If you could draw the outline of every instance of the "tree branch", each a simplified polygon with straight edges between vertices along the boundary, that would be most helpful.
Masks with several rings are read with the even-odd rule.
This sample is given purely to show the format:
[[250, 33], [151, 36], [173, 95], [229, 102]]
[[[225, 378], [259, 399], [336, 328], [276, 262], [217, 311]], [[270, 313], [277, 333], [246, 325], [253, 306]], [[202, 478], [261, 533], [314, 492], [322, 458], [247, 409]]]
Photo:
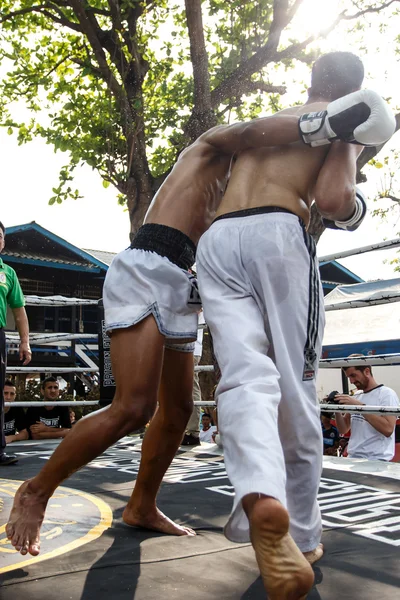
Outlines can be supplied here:
[[[12, 12], [7, 14], [0, 17], [0, 24], [13, 19], [16, 17], [32, 13], [37, 13], [41, 14], [45, 16], [54, 22], [58, 23], [77, 32], [82, 32], [82, 30], [78, 23], [75, 23], [67, 18], [58, 7], [50, 3], [46, 3], [43, 5], [38, 5]], [[59, 16], [58, 17], [47, 10], [50, 9], [56, 11]]]
[[[123, 89], [118, 82], [108, 64], [106, 58], [102, 45], [93, 27], [93, 20], [96, 17], [89, 18], [85, 10], [81, 0], [70, 0], [71, 5], [78, 20], [81, 25], [83, 33], [85, 34], [97, 60], [102, 77], [106, 82], [111, 92], [119, 103], [124, 114], [123, 127], [127, 121], [130, 124], [128, 128], [132, 129], [132, 120], [130, 108], [125, 94]], [[99, 29], [101, 28], [97, 25]]]
[[392, 200], [392, 201], [397, 203], [400, 204], [400, 199], [390, 194], [385, 194], [380, 197], [385, 198]]
[[210, 88], [208, 56], [205, 43], [203, 26], [202, 11], [202, 0], [185, 0], [186, 17], [190, 44], [190, 52], [193, 71], [194, 91], [194, 105], [192, 113], [185, 127], [185, 132], [189, 137], [191, 141], [197, 139], [203, 132], [216, 124], [217, 120], [211, 105], [211, 93]]
[[277, 86], [260, 81], [248, 81], [243, 84], [243, 88], [240, 93], [248, 93], [260, 91], [265, 93], [272, 94], [277, 94], [281, 95], [286, 94], [287, 90], [286, 86]]
[[375, 7], [371, 6], [366, 8], [367, 9], [360, 9], [358, 12], [351, 15], [346, 15], [342, 18], [345, 20], [351, 20], [361, 17], [359, 16], [363, 16], [366, 14], [379, 12], [384, 9], [387, 8], [393, 4], [399, 2], [400, 0], [389, 0], [389, 1], [379, 6]]
[[306, 48], [309, 44], [317, 39], [325, 38], [342, 20], [354, 20], [366, 14], [380, 11], [395, 3], [400, 2], [400, 0], [389, 0], [378, 7], [370, 6], [350, 15], [345, 11], [341, 12], [331, 25], [316, 35], [310, 36], [302, 42], [297, 42], [280, 51], [277, 50], [282, 31], [290, 22], [301, 4], [301, 0], [296, 0], [289, 10], [287, 1], [274, 0], [274, 16], [271, 25], [267, 42], [250, 58], [244, 61], [222, 82], [211, 92], [211, 99], [213, 108], [217, 107], [221, 102], [234, 95], [241, 95], [243, 83], [253, 74], [259, 71], [271, 62], [277, 62], [289, 58], [295, 58], [298, 53]]
[[288, 24], [292, 17], [288, 7], [288, 0], [274, 0], [273, 15], [272, 22], [269, 31], [268, 39], [265, 45], [249, 59], [243, 61], [235, 71], [234, 71], [211, 92], [211, 103], [213, 108], [216, 108], [223, 100], [234, 95], [241, 95], [242, 84], [247, 81], [252, 74], [261, 70], [267, 63], [272, 61], [278, 47], [282, 31]]
[[201, 6], [202, 0], [185, 0], [186, 15], [190, 45], [190, 52], [193, 69], [194, 87], [194, 104], [196, 112], [203, 113], [211, 110], [211, 99], [207, 51], [205, 44]]

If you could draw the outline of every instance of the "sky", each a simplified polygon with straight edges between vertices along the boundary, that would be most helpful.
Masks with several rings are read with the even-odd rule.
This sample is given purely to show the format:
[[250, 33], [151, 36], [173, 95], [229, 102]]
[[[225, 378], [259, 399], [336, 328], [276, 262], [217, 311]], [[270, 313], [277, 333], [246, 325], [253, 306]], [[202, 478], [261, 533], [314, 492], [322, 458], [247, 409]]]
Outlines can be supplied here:
[[[67, 201], [60, 205], [48, 206], [48, 200], [52, 194], [51, 188], [58, 184], [58, 171], [67, 161], [67, 155], [60, 153], [55, 154], [52, 148], [39, 139], [19, 147], [15, 136], [8, 136], [7, 131], [0, 128], [1, 200], [0, 219], [7, 227], [34, 221], [81, 248], [118, 252], [129, 244], [129, 215], [116, 202], [116, 192], [112, 187], [104, 189], [99, 175], [88, 167], [79, 168], [74, 183], [84, 198], [76, 201]], [[368, 34], [368, 47], [362, 57], [367, 73], [365, 86], [379, 90], [384, 97], [392, 96], [393, 107], [400, 104], [400, 94], [395, 92], [395, 84], [399, 67], [393, 48], [387, 41], [394, 39], [397, 24], [392, 23], [384, 34], [379, 34], [377, 27], [372, 26]], [[383, 222], [369, 213], [359, 230], [353, 233], [330, 231], [324, 233], [318, 245], [318, 252], [320, 256], [395, 238], [400, 230], [400, 223], [396, 215], [390, 222]], [[342, 264], [366, 280], [395, 277], [393, 265], [383, 264], [396, 256], [395, 250], [372, 253], [342, 260]], [[302, 30], [301, 38], [308, 31], [315, 32], [326, 24], [338, 8], [340, 1], [305, 0], [294, 24], [297, 30]], [[299, 65], [293, 78], [293, 72], [278, 71], [273, 81], [277, 86], [284, 82], [288, 87], [288, 93], [284, 101], [287, 106], [293, 98], [298, 98], [301, 89], [300, 82], [308, 79], [310, 73], [305, 65]], [[323, 51], [338, 49], [359, 51], [359, 33], [347, 34], [343, 26], [320, 45]], [[369, 168], [369, 181], [361, 187], [368, 197], [374, 197], [380, 186], [381, 171]], [[391, 141], [387, 148], [396, 148], [400, 141], [400, 132]], [[17, 107], [19, 114], [23, 114], [24, 108]], [[369, 207], [376, 208], [371, 202]]]

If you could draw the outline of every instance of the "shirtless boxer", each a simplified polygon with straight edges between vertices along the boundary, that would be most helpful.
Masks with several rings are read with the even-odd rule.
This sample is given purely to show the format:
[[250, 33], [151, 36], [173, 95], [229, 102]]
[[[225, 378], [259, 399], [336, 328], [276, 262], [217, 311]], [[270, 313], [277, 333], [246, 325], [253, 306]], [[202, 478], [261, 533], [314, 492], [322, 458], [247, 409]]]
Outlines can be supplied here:
[[[125, 523], [176, 535], [191, 535], [193, 531], [172, 522], [156, 508], [156, 497], [163, 475], [170, 464], [181, 441], [192, 409], [193, 357], [191, 342], [197, 338], [197, 313], [199, 309], [196, 283], [189, 270], [195, 259], [196, 246], [200, 237], [213, 221], [224, 191], [233, 153], [245, 148], [290, 143], [299, 139], [299, 116], [290, 114], [271, 117], [227, 127], [217, 127], [202, 136], [184, 152], [152, 202], [143, 226], [139, 230], [130, 248], [120, 253], [110, 266], [104, 286], [104, 300], [106, 325], [111, 334], [111, 357], [117, 392], [111, 406], [90, 415], [77, 423], [37, 476], [23, 484], [17, 492], [6, 532], [13, 545], [23, 554], [37, 555], [39, 551], [39, 532], [48, 500], [60, 483], [75, 471], [95, 458], [123, 436], [145, 425], [153, 414], [159, 399], [159, 408], [143, 441], [141, 466], [133, 493], [123, 515]], [[353, 126], [360, 123], [368, 130], [372, 117], [355, 112]], [[348, 125], [339, 135], [347, 136]], [[229, 141], [224, 132], [229, 132]]]
[[[337, 229], [354, 230], [359, 226], [366, 213], [365, 201], [355, 186], [356, 162], [361, 146], [338, 141], [326, 146], [332, 121], [323, 111], [329, 102], [338, 99], [334, 106], [346, 103], [351, 96], [343, 97], [361, 86], [364, 66], [355, 55], [339, 52], [323, 56], [314, 65], [307, 104], [282, 111], [280, 115], [299, 115], [303, 140], [284, 146], [249, 149], [239, 154], [232, 171], [227, 189], [214, 222], [198, 243], [196, 265], [205, 318], [212, 334], [214, 350], [221, 372], [221, 378], [216, 393], [219, 426], [227, 471], [235, 491], [233, 510], [225, 530], [227, 538], [236, 542], [252, 542], [269, 600], [304, 600], [315, 579], [310, 564], [322, 556], [321, 538], [322, 528], [317, 496], [322, 466], [322, 439], [315, 379], [320, 356], [324, 322], [323, 297], [313, 239], [307, 232], [311, 204], [314, 199], [326, 225]], [[377, 132], [394, 133], [394, 116], [384, 108], [375, 121]], [[351, 141], [362, 141], [355, 130], [347, 139]], [[237, 436], [237, 422], [241, 424], [241, 435]], [[346, 121], [344, 104], [340, 118]], [[308, 110], [318, 113], [301, 116]]]

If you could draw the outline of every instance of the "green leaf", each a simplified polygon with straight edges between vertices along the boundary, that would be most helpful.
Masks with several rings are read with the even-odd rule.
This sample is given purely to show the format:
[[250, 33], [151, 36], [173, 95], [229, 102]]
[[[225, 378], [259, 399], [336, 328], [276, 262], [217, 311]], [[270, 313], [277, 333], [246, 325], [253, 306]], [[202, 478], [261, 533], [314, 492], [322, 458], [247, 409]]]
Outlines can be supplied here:
[[9, 127], [7, 130], [8, 135], [12, 135], [14, 130], [13, 129], [12, 127]]
[[378, 169], [384, 168], [383, 167], [384, 165], [380, 162], [374, 162], [374, 166]]
[[107, 189], [110, 185], [110, 182], [106, 180], [103, 180], [102, 183], [103, 187]]

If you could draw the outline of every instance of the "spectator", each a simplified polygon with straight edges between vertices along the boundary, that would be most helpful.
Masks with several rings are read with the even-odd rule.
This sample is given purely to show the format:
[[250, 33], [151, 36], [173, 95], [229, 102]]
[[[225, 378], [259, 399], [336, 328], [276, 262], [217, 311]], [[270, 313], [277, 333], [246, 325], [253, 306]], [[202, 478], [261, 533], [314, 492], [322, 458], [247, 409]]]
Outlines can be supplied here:
[[74, 425], [76, 422], [76, 418], [75, 411], [71, 408], [69, 408], [69, 414], [71, 425]]
[[[16, 274], [14, 270], [3, 262], [0, 257], [0, 466], [5, 466], [19, 461], [15, 455], [9, 455], [5, 453], [6, 443], [4, 432], [4, 399], [3, 392], [5, 380], [6, 368], [6, 345], [5, 334], [7, 307], [11, 308], [20, 339], [19, 354], [24, 366], [30, 362], [31, 358], [31, 352], [29, 344], [29, 325], [24, 306], [25, 302], [23, 294]], [[5, 230], [4, 226], [0, 221], [0, 254], [5, 246]]]
[[[348, 414], [336, 413], [336, 424], [340, 434], [345, 434], [351, 427], [351, 435], [347, 450], [349, 458], [362, 458], [389, 461], [393, 458], [395, 451], [395, 432], [396, 416], [359, 413], [359, 414]], [[371, 366], [353, 366], [343, 369], [346, 375], [359, 392], [352, 396], [339, 393], [335, 398], [338, 404], [349, 405], [386, 406], [399, 407], [399, 400], [394, 390], [382, 384], [378, 385], [373, 376]], [[362, 355], [352, 355], [353, 358]]]
[[211, 425], [212, 420], [210, 413], [203, 413], [202, 418], [202, 428], [200, 431], [200, 441], [205, 442], [211, 442], [213, 441], [212, 437], [213, 433], [217, 431], [217, 427]]
[[[24, 440], [29, 438], [25, 413], [22, 407], [15, 407], [5, 407], [4, 412], [4, 432], [6, 444], [9, 444], [16, 441]], [[10, 403], [14, 402], [16, 399], [16, 388], [14, 384], [11, 380], [6, 380], [4, 384], [4, 401]]]
[[323, 438], [324, 451], [324, 455], [336, 456], [339, 443], [339, 433], [336, 427], [333, 426], [331, 422], [332, 417], [332, 413], [326, 412], [321, 412], [321, 419]]
[[54, 402], [53, 406], [33, 407], [28, 408], [27, 415], [27, 420], [31, 438], [36, 440], [47, 439], [64, 438], [68, 433], [71, 428], [71, 422], [68, 408], [65, 406], [55, 406], [59, 397], [59, 385], [57, 379], [51, 376], [46, 378], [42, 384], [41, 389], [43, 396], [45, 402]]
[[[200, 445], [200, 428], [201, 406], [194, 406], [191, 416], [188, 423], [186, 432], [181, 445], [191, 445], [193, 446]], [[198, 366], [201, 359], [203, 347], [203, 334], [204, 330], [201, 326], [198, 331], [197, 339], [195, 343], [194, 356], [194, 367]], [[195, 371], [194, 373], [193, 388], [193, 401], [201, 401], [202, 397], [199, 379], [199, 373]], [[202, 310], [199, 314], [199, 325], [204, 325], [205, 323], [203, 312]]]

